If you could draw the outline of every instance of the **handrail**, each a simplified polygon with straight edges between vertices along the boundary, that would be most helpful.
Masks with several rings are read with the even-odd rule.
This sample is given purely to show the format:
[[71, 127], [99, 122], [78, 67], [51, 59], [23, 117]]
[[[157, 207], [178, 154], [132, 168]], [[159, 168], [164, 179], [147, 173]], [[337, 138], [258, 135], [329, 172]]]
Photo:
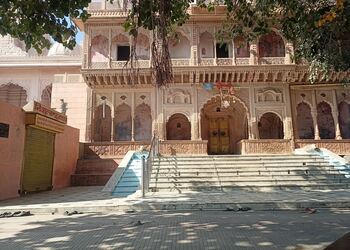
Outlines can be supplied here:
[[149, 192], [149, 184], [152, 172], [152, 167], [155, 156], [156, 158], [159, 154], [159, 142], [158, 135], [154, 134], [151, 141], [149, 153], [146, 159], [144, 155], [142, 158], [142, 197], [145, 197], [146, 193]]

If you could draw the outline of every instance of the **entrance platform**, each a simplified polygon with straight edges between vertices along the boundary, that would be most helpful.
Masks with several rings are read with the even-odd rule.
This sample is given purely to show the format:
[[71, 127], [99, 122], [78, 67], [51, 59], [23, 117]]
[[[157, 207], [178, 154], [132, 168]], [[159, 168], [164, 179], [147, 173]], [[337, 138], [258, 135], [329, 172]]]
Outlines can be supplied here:
[[99, 213], [146, 211], [155, 210], [153, 211], [166, 210], [177, 211], [200, 210], [232, 210], [237, 211], [241, 208], [248, 208], [256, 211], [277, 210], [304, 210], [307, 208], [313, 208], [350, 209], [350, 192], [347, 190], [316, 190], [312, 191], [294, 190], [265, 191], [245, 191], [241, 190], [226, 192], [186, 192], [179, 194], [174, 192], [166, 193], [148, 193], [145, 198], [141, 198], [140, 193], [124, 198], [118, 198], [101, 191], [103, 187], [97, 186], [94, 187], [71, 187], [56, 191], [51, 191], [28, 195], [20, 198], [4, 201], [0, 201], [0, 214], [6, 212], [24, 211], [29, 211], [34, 214], [50, 214], [55, 213], [62, 214], [66, 211], [70, 212], [75, 211], [86, 213]]

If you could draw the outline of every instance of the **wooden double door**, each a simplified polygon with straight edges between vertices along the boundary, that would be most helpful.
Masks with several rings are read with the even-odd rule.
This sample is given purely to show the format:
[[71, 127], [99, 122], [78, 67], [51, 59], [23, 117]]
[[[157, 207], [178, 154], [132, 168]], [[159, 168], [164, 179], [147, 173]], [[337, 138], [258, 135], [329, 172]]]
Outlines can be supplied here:
[[229, 154], [230, 152], [230, 139], [229, 122], [229, 118], [226, 116], [222, 117], [209, 118], [209, 145], [208, 150], [209, 148], [209, 154]]

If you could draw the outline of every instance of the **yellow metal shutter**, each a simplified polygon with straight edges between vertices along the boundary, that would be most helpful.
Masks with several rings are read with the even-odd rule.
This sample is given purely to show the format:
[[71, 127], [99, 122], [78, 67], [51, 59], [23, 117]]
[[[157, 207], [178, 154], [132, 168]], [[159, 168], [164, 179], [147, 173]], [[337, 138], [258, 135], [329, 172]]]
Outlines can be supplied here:
[[28, 127], [26, 132], [26, 139], [24, 161], [24, 165], [22, 177], [22, 187], [21, 192], [23, 193], [39, 191], [50, 190], [52, 186], [52, 172], [53, 168], [54, 146], [54, 142], [55, 134], [43, 130], [35, 129], [37, 128]]

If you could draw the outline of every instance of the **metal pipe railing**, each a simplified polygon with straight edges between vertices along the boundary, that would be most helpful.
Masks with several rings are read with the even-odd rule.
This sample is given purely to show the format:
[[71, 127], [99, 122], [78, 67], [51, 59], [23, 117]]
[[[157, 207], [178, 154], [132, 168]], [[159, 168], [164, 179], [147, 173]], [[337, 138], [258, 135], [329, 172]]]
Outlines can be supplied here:
[[150, 146], [149, 154], [148, 154], [147, 158], [144, 156], [142, 156], [142, 197], [145, 197], [146, 193], [149, 192], [149, 184], [152, 172], [152, 168], [154, 160], [154, 158], [158, 156], [159, 154], [159, 140], [157, 136], [158, 135], [153, 135], [152, 140]]

